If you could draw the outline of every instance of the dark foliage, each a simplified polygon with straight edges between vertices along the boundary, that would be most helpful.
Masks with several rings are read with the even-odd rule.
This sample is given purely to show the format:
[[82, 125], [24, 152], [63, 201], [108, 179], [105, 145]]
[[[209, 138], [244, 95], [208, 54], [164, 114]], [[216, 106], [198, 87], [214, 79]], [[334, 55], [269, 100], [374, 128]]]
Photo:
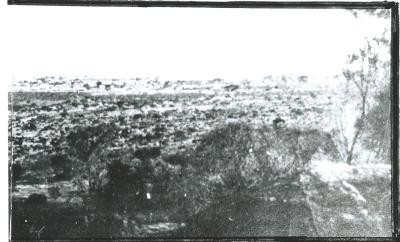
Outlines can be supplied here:
[[240, 88], [238, 87], [240, 86], [236, 85], [231, 84], [231, 85], [226, 86], [223, 88], [227, 91], [234, 91]]
[[[128, 150], [110, 151], [104, 151], [96, 156], [97, 158], [97, 162], [105, 166], [97, 166], [96, 171], [92, 171], [92, 180], [95, 184], [93, 192], [97, 193], [99, 200], [103, 201], [107, 204], [112, 204], [116, 210], [144, 208], [148, 208], [152, 206], [152, 201], [148, 201], [146, 194], [147, 193], [152, 191], [154, 180], [155, 182], [155, 167], [149, 157], [149, 153], [154, 155], [154, 151], [150, 150], [146, 150], [147, 153], [140, 153], [147, 159], [139, 159], [134, 151], [128, 148]], [[97, 177], [94, 176], [98, 173]]]
[[375, 104], [366, 115], [364, 123], [365, 127], [365, 134], [363, 138], [362, 137], [362, 142], [367, 149], [375, 151], [377, 157], [382, 158], [385, 162], [390, 162], [389, 156], [390, 146], [390, 129], [391, 125], [390, 118], [390, 88], [391, 87], [387, 86], [375, 96]]
[[67, 155], [63, 154], [55, 154], [57, 155], [53, 155], [50, 159], [51, 166], [54, 172], [54, 177], [55, 181], [70, 180], [72, 177], [72, 162]]
[[139, 158], [137, 159], [146, 160], [156, 158], [160, 156], [161, 155], [161, 151], [160, 147], [143, 147], [145, 148], [140, 148], [135, 151], [135, 157]]
[[87, 162], [90, 156], [94, 151], [94, 150], [98, 148], [105, 143], [112, 141], [113, 136], [116, 129], [114, 128], [112, 124], [100, 124], [96, 126], [80, 127], [76, 130], [70, 133], [67, 137], [67, 143], [74, 155], [78, 157], [82, 162]]
[[186, 166], [188, 163], [189, 157], [183, 154], [177, 153], [178, 154], [173, 154], [163, 157], [163, 160], [167, 163], [172, 164], [170, 165], [175, 165]]
[[37, 130], [36, 121], [33, 119], [29, 120], [23, 127], [23, 129], [24, 129], [28, 130], [33, 131]]
[[279, 117], [278, 117], [274, 119], [273, 122], [273, 127], [276, 129], [280, 128], [284, 123], [285, 125], [285, 120]]
[[11, 176], [12, 182], [12, 186], [14, 190], [15, 188], [16, 182], [20, 179], [23, 173], [23, 166], [22, 168], [21, 164], [15, 163], [11, 165], [11, 170], [12, 178]]
[[300, 174], [305, 170], [313, 155], [319, 153], [333, 157], [337, 156], [337, 149], [330, 135], [316, 130], [304, 130], [284, 128], [277, 130], [268, 127], [254, 128], [242, 123], [232, 123], [214, 130], [204, 136], [197, 147], [190, 155], [190, 164], [184, 174], [180, 193], [188, 193], [189, 198], [185, 200], [180, 200], [186, 207], [188, 214], [195, 214], [207, 208], [209, 203], [213, 204], [221, 200], [240, 201], [247, 198], [256, 199], [266, 195], [275, 197], [279, 201], [297, 199], [303, 196], [299, 187]]
[[35, 194], [31, 194], [25, 201], [25, 204], [28, 206], [42, 206], [46, 204], [47, 202], [47, 198], [46, 196], [42, 194], [38, 194], [34, 193]]

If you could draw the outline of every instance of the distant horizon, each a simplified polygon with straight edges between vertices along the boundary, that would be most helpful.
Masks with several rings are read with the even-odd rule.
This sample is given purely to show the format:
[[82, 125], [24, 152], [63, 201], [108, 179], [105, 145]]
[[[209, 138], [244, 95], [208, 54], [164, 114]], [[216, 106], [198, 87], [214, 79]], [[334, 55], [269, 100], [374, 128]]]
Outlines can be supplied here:
[[[103, 8], [92, 9], [93, 18], [99, 15], [97, 29], [90, 23], [82, 23], [78, 19], [86, 17], [86, 12], [76, 8], [61, 10], [54, 8], [43, 8], [29, 21], [20, 22], [17, 16], [9, 17], [28, 31], [9, 31], [10, 40], [14, 43], [11, 48], [7, 48], [9, 59], [5, 69], [9, 77], [36, 77], [52, 75], [65, 76], [90, 76], [118, 78], [129, 77], [156, 77], [172, 79], [210, 79], [219, 77], [226, 80], [237, 79], [260, 79], [267, 75], [279, 75], [283, 73], [311, 76], [330, 76], [339, 75], [346, 66], [347, 56], [362, 47], [366, 37], [379, 37], [385, 28], [390, 28], [390, 20], [361, 15], [356, 19], [349, 10], [336, 9], [206, 9], [139, 9], [107, 9], [106, 15], [114, 17], [101, 18], [105, 13]], [[73, 25], [74, 35], [64, 32]], [[154, 19], [163, 19], [163, 21], [154, 21]], [[75, 48], [63, 48], [72, 45]], [[387, 51], [385, 46], [381, 51]], [[74, 18], [69, 17], [73, 12]], [[64, 42], [67, 46], [59, 45]]]
[[75, 79], [86, 81], [110, 81], [114, 80], [121, 81], [142, 81], [140, 80], [149, 81], [154, 81], [165, 82], [170, 81], [174, 82], [179, 81], [187, 82], [194, 81], [207, 82], [219, 79], [224, 82], [231, 83], [239, 83], [247, 81], [256, 83], [265, 82], [265, 80], [269, 78], [276, 79], [276, 81], [281, 78], [288, 78], [292, 80], [302, 77], [306, 77], [307, 81], [304, 83], [309, 83], [310, 81], [314, 83], [322, 83], [326, 84], [326, 80], [340, 80], [342, 76], [338, 75], [334, 75], [330, 76], [326, 75], [316, 76], [312, 76], [293, 74], [283, 74], [279, 75], [277, 74], [273, 75], [271, 74], [253, 78], [248, 78], [244, 77], [240, 78], [226, 78], [219, 76], [207, 78], [176, 78], [157, 76], [147, 76], [117, 77], [111, 77], [91, 76], [87, 75], [81, 76], [72, 76], [51, 75], [35, 77], [25, 77], [13, 78], [13, 82], [12, 85], [19, 85], [16, 83], [20, 83], [24, 81], [33, 82], [42, 78], [49, 79], [61, 80], [66, 81], [71, 81]]

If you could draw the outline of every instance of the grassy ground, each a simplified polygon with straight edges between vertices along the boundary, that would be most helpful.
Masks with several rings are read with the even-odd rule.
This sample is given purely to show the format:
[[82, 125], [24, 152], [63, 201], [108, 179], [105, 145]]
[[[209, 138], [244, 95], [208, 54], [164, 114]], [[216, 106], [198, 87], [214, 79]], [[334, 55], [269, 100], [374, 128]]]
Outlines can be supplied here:
[[[331, 89], [285, 85], [273, 85], [269, 82], [251, 85], [247, 82], [229, 83], [219, 80], [204, 82], [176, 82], [164, 83], [135, 81], [128, 93], [109, 95], [132, 84], [110, 81], [101, 83], [78, 80], [66, 88], [63, 80], [49, 81], [41, 80], [35, 84], [25, 83], [27, 92], [15, 92], [10, 94], [11, 121], [9, 125], [12, 162], [20, 164], [23, 170], [12, 193], [12, 237], [22, 239], [86, 237], [178, 236], [285, 236], [289, 235], [324, 236], [390, 236], [389, 172], [386, 165], [348, 166], [339, 161], [329, 162], [311, 156], [325, 147], [331, 147], [324, 132], [332, 127], [330, 118], [336, 114], [335, 99], [339, 96]], [[301, 188], [297, 185], [247, 199], [212, 201], [203, 205], [204, 209], [189, 216], [182, 208], [182, 204], [170, 202], [168, 207], [130, 210], [111, 207], [105, 202], [96, 206], [87, 203], [86, 194], [82, 193], [72, 180], [58, 181], [53, 180], [55, 170], [51, 166], [51, 155], [68, 152], [67, 136], [83, 127], [94, 127], [102, 123], [112, 124], [117, 137], [109, 141], [106, 150], [136, 150], [147, 147], [160, 147], [160, 153], [156, 159], [166, 166], [168, 171], [176, 175], [182, 174], [188, 160], [181, 154], [188, 154], [197, 147], [198, 156], [223, 150], [221, 161], [229, 163], [230, 159], [222, 159], [235, 154], [236, 146], [213, 143], [207, 145], [202, 139], [209, 134], [230, 123], [243, 123], [256, 128], [267, 126], [270, 130], [264, 144], [255, 143], [248, 147], [243, 158], [245, 175], [249, 177], [257, 173], [248, 162], [254, 160], [256, 148], [268, 150], [257, 157], [276, 158], [283, 167], [295, 157], [299, 160], [311, 160], [310, 166], [302, 172]], [[47, 203], [33, 205], [26, 203], [26, 199], [34, 193], [47, 195]], [[284, 119], [287, 132], [272, 132], [273, 122], [278, 117]], [[55, 92], [31, 92], [36, 86], [47, 85], [55, 90]], [[176, 193], [182, 201], [191, 192], [177, 189]], [[217, 173], [206, 177], [211, 181], [220, 182]], [[214, 169], [221, 173], [225, 172], [223, 165]], [[151, 193], [151, 200], [155, 201], [158, 194]], [[149, 93], [136, 93], [145, 89]], [[61, 89], [72, 92], [56, 92]], [[191, 160], [202, 161], [199, 157]], [[85, 92], [74, 92], [78, 89]]]
[[[345, 164], [341, 164], [323, 161], [315, 161], [314, 165], [311, 169], [309, 173], [303, 176], [303, 180], [304, 190], [306, 191], [309, 205], [312, 209], [318, 231], [320, 236], [335, 237], [346, 237], [350, 236], [361, 237], [365, 236], [370, 237], [391, 236], [391, 225], [390, 180], [390, 165], [378, 164], [372, 164], [367, 166], [357, 165], [352, 166]], [[321, 169], [320, 165], [325, 166], [325, 169]]]

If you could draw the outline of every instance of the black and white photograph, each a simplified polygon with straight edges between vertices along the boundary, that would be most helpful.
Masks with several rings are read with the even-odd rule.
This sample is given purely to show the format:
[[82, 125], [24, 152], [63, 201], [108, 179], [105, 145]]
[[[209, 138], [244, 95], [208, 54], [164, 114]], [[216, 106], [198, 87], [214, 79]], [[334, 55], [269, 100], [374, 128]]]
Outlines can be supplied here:
[[[392, 190], [392, 100], [393, 86], [392, 7], [358, 8], [215, 8], [157, 8], [91, 9], [91, 18], [84, 19], [89, 10], [75, 7], [35, 9], [24, 8], [17, 14], [8, 16], [15, 27], [8, 29], [10, 38], [8, 68], [11, 78], [8, 89], [9, 240], [180, 238], [354, 237], [393, 237]], [[34, 10], [29, 20], [18, 20], [19, 16]]]

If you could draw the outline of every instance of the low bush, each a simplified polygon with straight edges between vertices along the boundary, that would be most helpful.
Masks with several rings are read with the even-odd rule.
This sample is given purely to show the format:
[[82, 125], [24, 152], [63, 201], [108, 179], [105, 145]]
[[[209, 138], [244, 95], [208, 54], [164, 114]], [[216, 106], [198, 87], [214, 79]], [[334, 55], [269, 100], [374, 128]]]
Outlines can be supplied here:
[[32, 193], [25, 201], [25, 205], [30, 206], [41, 206], [46, 205], [47, 201], [47, 197], [45, 195], [41, 194]]
[[135, 156], [139, 159], [145, 160], [153, 158], [156, 158], [161, 155], [161, 151], [160, 147], [143, 147], [145, 148], [140, 148], [138, 149], [134, 152]]
[[53, 155], [50, 159], [51, 166], [54, 172], [54, 179], [57, 181], [66, 180], [70, 180], [72, 177], [72, 162], [67, 155], [63, 154], [55, 154], [57, 155]]
[[[90, 173], [90, 181], [92, 194], [97, 194], [98, 200], [105, 205], [113, 204], [116, 211], [129, 209], [133, 210], [140, 209], [148, 209], [168, 203], [168, 188], [174, 172], [168, 166], [161, 158], [150, 158], [146, 155], [140, 157], [144, 159], [138, 159], [137, 153], [134, 149], [122, 149], [120, 150], [105, 150], [97, 154], [92, 156], [92, 164], [97, 164], [97, 166], [91, 165], [92, 169]], [[141, 155], [144, 151], [148, 151], [152, 154], [153, 149], [140, 149]]]
[[390, 88], [391, 87], [387, 86], [374, 97], [375, 103], [366, 115], [364, 127], [365, 133], [361, 140], [365, 148], [366, 148], [375, 152], [376, 157], [385, 162], [390, 163], [390, 146], [391, 136], [390, 131], [391, 126], [390, 117]]
[[186, 166], [188, 162], [189, 158], [185, 155], [183, 154], [178, 153], [174, 154], [167, 155], [162, 159], [167, 163], [173, 165]]
[[11, 173], [12, 189], [15, 189], [16, 183], [22, 177], [23, 173], [23, 169], [22, 165], [18, 163], [15, 163], [11, 165]]
[[[329, 156], [333, 159], [337, 156], [337, 150], [329, 134], [316, 130], [303, 130], [287, 128], [276, 130], [267, 126], [257, 128], [241, 123], [233, 123], [218, 128], [203, 136], [198, 146], [190, 152], [189, 164], [182, 179], [182, 184], [175, 193], [180, 195], [180, 202], [184, 203], [189, 214], [194, 214], [220, 199], [236, 197], [230, 200], [242, 200], [247, 197], [256, 198], [268, 196], [283, 200], [292, 198], [291, 191], [298, 191], [300, 175], [307, 167], [314, 154], [319, 153]], [[185, 194], [185, 200], [181, 197]]]

